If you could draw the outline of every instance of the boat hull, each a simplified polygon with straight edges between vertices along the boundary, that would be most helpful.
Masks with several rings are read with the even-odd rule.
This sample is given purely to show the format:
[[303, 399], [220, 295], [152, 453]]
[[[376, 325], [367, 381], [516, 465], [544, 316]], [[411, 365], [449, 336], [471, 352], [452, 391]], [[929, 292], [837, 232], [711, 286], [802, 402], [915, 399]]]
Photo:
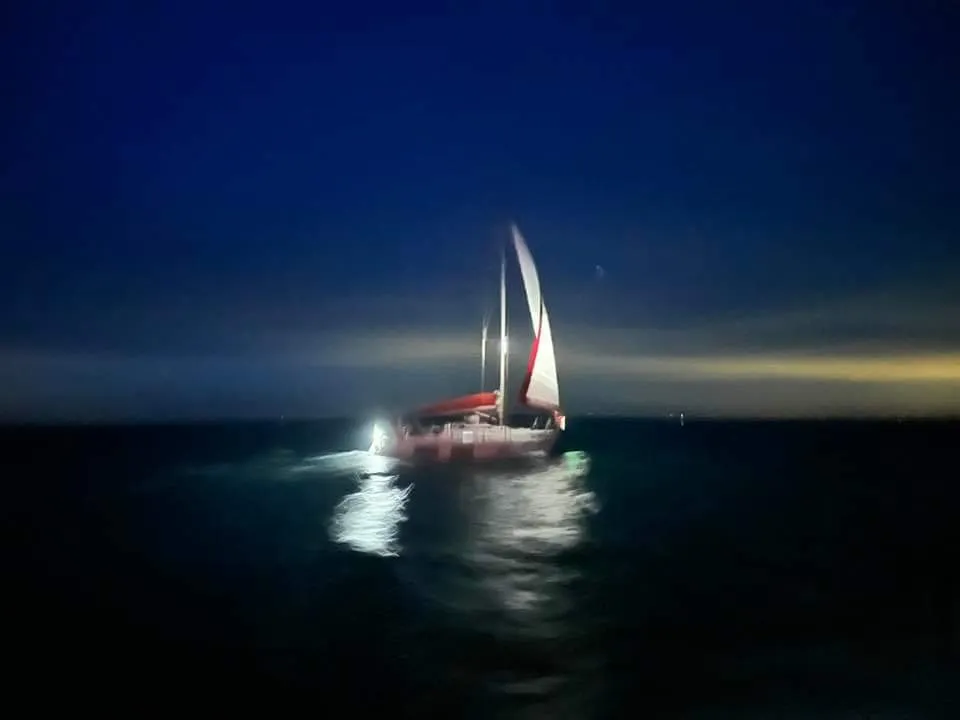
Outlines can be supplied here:
[[510, 459], [541, 456], [549, 453], [558, 439], [559, 429], [536, 429], [495, 426], [466, 426], [461, 428], [448, 428], [435, 434], [414, 435], [404, 433], [402, 429], [393, 431], [380, 447], [372, 451], [377, 454], [409, 462], [428, 464], [457, 462], [466, 463], [478, 463]]

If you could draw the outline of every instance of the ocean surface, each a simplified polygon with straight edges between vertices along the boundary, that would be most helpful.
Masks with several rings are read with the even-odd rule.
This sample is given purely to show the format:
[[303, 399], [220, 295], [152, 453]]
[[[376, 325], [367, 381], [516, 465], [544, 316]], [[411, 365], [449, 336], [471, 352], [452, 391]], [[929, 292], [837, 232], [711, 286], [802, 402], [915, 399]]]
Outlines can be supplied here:
[[370, 425], [336, 421], [94, 427], [29, 427], [0, 429], [2, 450], [6, 683], [39, 699], [128, 703], [139, 710], [163, 699], [216, 697], [219, 708], [264, 693], [321, 717], [359, 716], [436, 718], [844, 717], [915, 718], [960, 716], [960, 423], [674, 422], [571, 418], [553, 459], [509, 466], [412, 470], [366, 454]]

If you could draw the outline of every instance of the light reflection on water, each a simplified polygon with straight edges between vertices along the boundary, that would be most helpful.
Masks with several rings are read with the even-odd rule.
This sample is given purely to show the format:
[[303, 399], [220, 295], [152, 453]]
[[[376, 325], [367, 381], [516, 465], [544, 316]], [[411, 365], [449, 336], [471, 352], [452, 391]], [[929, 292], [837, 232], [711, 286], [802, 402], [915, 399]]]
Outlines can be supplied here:
[[[325, 524], [330, 540], [355, 552], [387, 559], [380, 569], [398, 581], [401, 595], [387, 613], [385, 623], [404, 669], [480, 716], [539, 718], [590, 717], [596, 713], [596, 699], [601, 693], [603, 656], [591, 622], [590, 582], [583, 571], [589, 546], [588, 519], [600, 509], [589, 486], [590, 460], [583, 452], [510, 469], [489, 467], [409, 472], [381, 457], [355, 452], [326, 454], [302, 458], [270, 458], [228, 468], [202, 468], [206, 476], [313, 485], [319, 480], [338, 496]], [[262, 621], [271, 643], [304, 608], [285, 600], [274, 616]], [[351, 484], [344, 495], [338, 476]], [[303, 641], [298, 637], [289, 641], [294, 646]]]
[[575, 549], [585, 540], [585, 518], [598, 510], [594, 495], [584, 485], [582, 476], [561, 463], [554, 463], [533, 471], [513, 474], [480, 472], [475, 475], [475, 514], [471, 522], [472, 536], [462, 555], [463, 562], [477, 570], [478, 589], [493, 598], [512, 620], [521, 620], [528, 631], [536, 631], [538, 621], [546, 621], [550, 615], [550, 609], [565, 605], [564, 588], [579, 575], [576, 571], [565, 568], [558, 556]]
[[[424, 658], [431, 672], [437, 672], [471, 693], [480, 682], [484, 695], [475, 701], [494, 704], [488, 709], [499, 717], [521, 710], [519, 717], [588, 717], [591, 713], [591, 697], [596, 695], [599, 662], [584, 603], [588, 589], [579, 569], [588, 538], [586, 520], [600, 509], [587, 484], [589, 462], [570, 462], [570, 457], [543, 462], [528, 470], [476, 469], [446, 481], [459, 484], [463, 530], [444, 543], [417, 544], [412, 539], [400, 573], [432, 624], [444, 624], [448, 639], [438, 641], [441, 651]], [[482, 650], [467, 658], [456, 645]]]
[[400, 526], [407, 518], [405, 510], [413, 485], [398, 487], [398, 475], [384, 473], [383, 459], [373, 455], [363, 460], [366, 465], [357, 476], [358, 489], [344, 497], [335, 507], [330, 525], [330, 535], [334, 542], [345, 545], [359, 552], [386, 557], [397, 557], [401, 550], [399, 540]]

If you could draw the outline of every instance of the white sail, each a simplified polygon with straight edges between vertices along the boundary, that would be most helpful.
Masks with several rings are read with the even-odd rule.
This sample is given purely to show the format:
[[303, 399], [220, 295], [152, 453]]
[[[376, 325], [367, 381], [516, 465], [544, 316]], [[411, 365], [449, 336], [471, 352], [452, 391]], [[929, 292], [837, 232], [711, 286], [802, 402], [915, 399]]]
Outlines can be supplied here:
[[521, 399], [525, 404], [551, 410], [559, 408], [559, 396], [558, 379], [554, 347], [550, 322], [540, 287], [539, 279], [534, 261], [525, 241], [517, 228], [513, 225], [512, 233], [523, 280], [534, 333], [534, 340], [522, 389]]

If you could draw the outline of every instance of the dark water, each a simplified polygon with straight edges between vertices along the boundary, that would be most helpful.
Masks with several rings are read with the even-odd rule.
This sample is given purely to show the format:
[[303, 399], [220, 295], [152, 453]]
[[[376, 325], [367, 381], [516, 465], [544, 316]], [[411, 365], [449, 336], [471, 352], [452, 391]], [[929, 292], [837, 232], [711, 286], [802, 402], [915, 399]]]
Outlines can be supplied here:
[[249, 692], [272, 691], [285, 698], [313, 695], [312, 713], [350, 715], [374, 710], [395, 717], [616, 718], [662, 717], [960, 717], [954, 704], [960, 683], [960, 425], [835, 423], [668, 423], [572, 419], [555, 460], [523, 467], [415, 472], [387, 468], [361, 451], [370, 428], [342, 423], [246, 424], [169, 427], [3, 429], [6, 652], [16, 663], [6, 676], [55, 698], [75, 690], [118, 699], [135, 692], [138, 702], [212, 692], [235, 701]]

